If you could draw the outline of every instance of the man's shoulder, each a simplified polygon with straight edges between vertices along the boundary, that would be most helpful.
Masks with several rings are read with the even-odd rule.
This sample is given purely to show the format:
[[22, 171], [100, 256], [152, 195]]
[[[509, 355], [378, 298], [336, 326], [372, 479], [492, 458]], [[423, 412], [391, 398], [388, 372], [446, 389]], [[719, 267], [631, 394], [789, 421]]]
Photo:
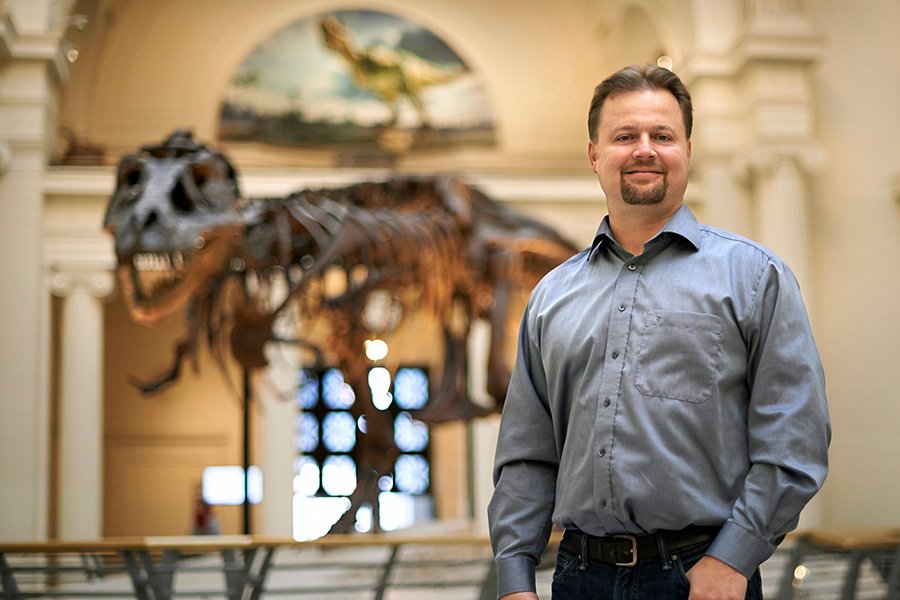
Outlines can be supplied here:
[[700, 250], [726, 252], [730, 257], [768, 263], [783, 264], [782, 260], [774, 251], [760, 243], [734, 232], [709, 225], [703, 224], [699, 228], [703, 239]]
[[589, 254], [591, 250], [590, 247], [580, 251], [552, 269], [544, 275], [531, 291], [531, 296], [532, 300], [538, 295], [552, 294], [567, 288], [567, 283], [573, 277], [578, 277], [581, 270], [587, 263]]

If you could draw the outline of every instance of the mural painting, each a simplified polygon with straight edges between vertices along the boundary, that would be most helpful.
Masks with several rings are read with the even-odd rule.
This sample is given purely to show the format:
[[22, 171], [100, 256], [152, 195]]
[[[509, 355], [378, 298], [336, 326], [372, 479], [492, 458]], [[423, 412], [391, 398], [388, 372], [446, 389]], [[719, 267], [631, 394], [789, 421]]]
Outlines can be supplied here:
[[280, 147], [328, 149], [347, 157], [379, 154], [384, 157], [414, 149], [493, 145], [493, 119], [484, 83], [450, 47], [428, 29], [397, 16], [381, 12], [357, 10], [328, 13], [301, 19], [268, 38], [245, 59], [231, 80], [222, 102], [218, 136], [221, 142], [250, 142]]

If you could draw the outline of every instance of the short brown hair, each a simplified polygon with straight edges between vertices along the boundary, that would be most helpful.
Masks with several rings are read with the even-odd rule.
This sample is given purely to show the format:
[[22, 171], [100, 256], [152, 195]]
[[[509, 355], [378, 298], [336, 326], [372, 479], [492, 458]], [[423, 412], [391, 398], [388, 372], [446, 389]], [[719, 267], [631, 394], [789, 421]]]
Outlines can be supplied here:
[[677, 75], [668, 69], [648, 64], [639, 66], [633, 65], [624, 68], [612, 74], [596, 86], [591, 103], [588, 116], [588, 127], [590, 140], [596, 142], [597, 131], [602, 105], [608, 96], [620, 93], [650, 89], [659, 89], [669, 91], [676, 99], [682, 112], [687, 138], [691, 137], [693, 120], [692, 111], [692, 102], [689, 92]]

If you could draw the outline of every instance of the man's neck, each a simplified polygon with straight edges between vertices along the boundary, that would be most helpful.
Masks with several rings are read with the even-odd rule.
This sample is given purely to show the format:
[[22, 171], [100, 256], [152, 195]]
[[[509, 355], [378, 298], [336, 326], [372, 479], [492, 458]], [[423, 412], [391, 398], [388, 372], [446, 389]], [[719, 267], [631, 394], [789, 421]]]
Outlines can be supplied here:
[[644, 206], [631, 206], [619, 211], [610, 211], [609, 220], [611, 232], [615, 240], [632, 255], [637, 256], [643, 253], [645, 243], [656, 235], [665, 225], [676, 211], [680, 208], [681, 203], [669, 211], [661, 212], [652, 207]]

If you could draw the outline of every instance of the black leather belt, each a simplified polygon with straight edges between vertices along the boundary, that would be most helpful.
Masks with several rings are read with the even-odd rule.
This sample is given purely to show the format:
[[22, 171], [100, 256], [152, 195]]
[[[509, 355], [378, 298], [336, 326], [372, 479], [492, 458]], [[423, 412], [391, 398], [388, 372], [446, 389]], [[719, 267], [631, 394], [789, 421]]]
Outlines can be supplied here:
[[623, 566], [635, 566], [640, 559], [659, 557], [659, 549], [657, 535], [661, 536], [669, 552], [704, 542], [711, 542], [719, 531], [719, 527], [691, 526], [680, 531], [662, 531], [652, 534], [636, 536], [628, 535], [616, 535], [604, 537], [591, 536], [576, 530], [566, 530], [559, 547], [578, 556], [582, 554], [583, 538], [586, 538], [586, 546], [589, 560]]

